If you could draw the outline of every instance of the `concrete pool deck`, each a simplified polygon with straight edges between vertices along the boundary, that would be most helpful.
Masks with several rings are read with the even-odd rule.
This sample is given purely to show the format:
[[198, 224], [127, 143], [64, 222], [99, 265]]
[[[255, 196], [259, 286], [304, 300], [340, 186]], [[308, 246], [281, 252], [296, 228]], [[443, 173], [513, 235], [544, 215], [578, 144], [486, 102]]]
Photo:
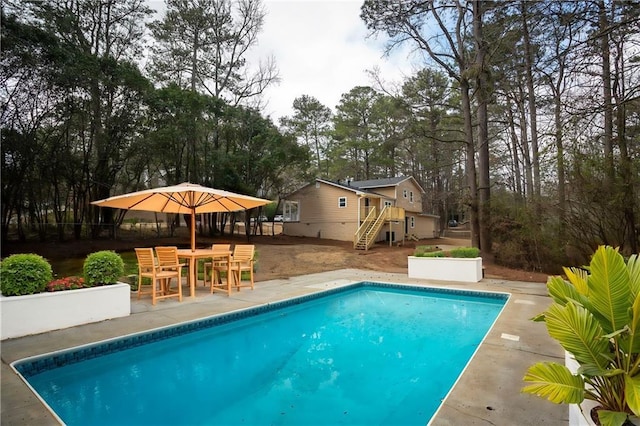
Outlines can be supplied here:
[[149, 296], [137, 301], [132, 293], [131, 316], [41, 334], [2, 341], [0, 350], [2, 361], [1, 379], [0, 420], [1, 425], [42, 425], [57, 424], [56, 420], [34, 394], [13, 371], [9, 364], [20, 359], [160, 327], [312, 293], [360, 281], [411, 284], [451, 288], [510, 293], [511, 297], [493, 328], [432, 421], [434, 425], [568, 425], [568, 406], [552, 404], [539, 398], [521, 393], [522, 378], [530, 365], [539, 361], [564, 362], [564, 350], [546, 334], [545, 324], [532, 322], [530, 318], [544, 310], [551, 302], [542, 283], [533, 283], [486, 279], [474, 284], [410, 279], [407, 275], [350, 269], [334, 271], [255, 283], [255, 290], [244, 289], [229, 296], [218, 293], [210, 295], [207, 287], [197, 286], [196, 298], [185, 297], [182, 303], [172, 300], [160, 301], [152, 307]]

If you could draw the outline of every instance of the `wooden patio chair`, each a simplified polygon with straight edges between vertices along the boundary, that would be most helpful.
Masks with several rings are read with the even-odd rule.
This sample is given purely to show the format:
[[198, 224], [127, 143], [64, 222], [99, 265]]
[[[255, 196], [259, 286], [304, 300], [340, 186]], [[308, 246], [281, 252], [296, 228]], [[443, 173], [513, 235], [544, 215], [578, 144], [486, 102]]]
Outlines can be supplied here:
[[[182, 302], [181, 267], [177, 267], [164, 269], [157, 262], [152, 248], [136, 248], [135, 250], [138, 262], [138, 267], [139, 271], [138, 278], [138, 299], [144, 294], [151, 294], [152, 298], [152, 304], [155, 305], [158, 299], [162, 299], [172, 297], [177, 297]], [[178, 285], [175, 291], [170, 290], [170, 283], [172, 278], [176, 278]], [[149, 278], [151, 282], [149, 291], [144, 289], [143, 278]]]
[[[249, 287], [254, 290], [254, 275], [253, 271], [254, 265], [255, 245], [240, 245], [236, 244], [234, 248], [231, 263], [232, 284], [239, 291], [241, 287]], [[245, 284], [242, 284], [242, 272], [248, 272], [249, 278], [249, 283]], [[222, 272], [227, 270], [227, 265], [225, 264], [214, 267], [217, 272]]]
[[173, 246], [157, 246], [155, 250], [159, 267], [163, 270], [176, 271], [183, 267], [188, 266], [184, 263], [180, 263], [177, 252], [177, 247]]
[[[211, 274], [211, 280], [216, 279], [216, 272], [214, 268], [215, 265], [223, 263], [226, 264], [226, 262], [216, 261], [213, 262], [205, 262], [203, 266], [203, 273], [204, 281], [203, 285], [207, 285], [206, 284], [208, 280], [208, 275]], [[231, 250], [231, 244], [213, 244], [210, 249], [215, 252], [220, 251], [227, 252]]]

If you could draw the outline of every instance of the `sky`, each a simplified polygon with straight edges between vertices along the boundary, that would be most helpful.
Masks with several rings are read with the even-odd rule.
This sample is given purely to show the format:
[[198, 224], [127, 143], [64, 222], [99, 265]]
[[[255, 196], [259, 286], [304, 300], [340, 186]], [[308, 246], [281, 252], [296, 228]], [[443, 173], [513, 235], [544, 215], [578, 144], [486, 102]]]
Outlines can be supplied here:
[[383, 80], [399, 82], [413, 73], [409, 47], [394, 53], [388, 58], [384, 56], [384, 39], [367, 38], [368, 30], [359, 16], [363, 0], [263, 0], [266, 15], [263, 30], [258, 36], [258, 43], [250, 59], [255, 61], [273, 54], [282, 82], [265, 90], [264, 99], [267, 104], [263, 112], [277, 124], [280, 117], [293, 115], [292, 105], [295, 98], [304, 95], [312, 96], [334, 111], [342, 95], [356, 86], [374, 85], [366, 71], [378, 67]]
[[[409, 46], [394, 50], [390, 56], [384, 56], [385, 36], [367, 37], [369, 32], [359, 15], [364, 0], [261, 0], [266, 13], [262, 31], [258, 34], [257, 45], [250, 50], [247, 60], [249, 67], [255, 66], [273, 56], [279, 71], [280, 83], [271, 85], [263, 94], [263, 115], [270, 116], [276, 125], [282, 116], [293, 116], [293, 100], [303, 95], [312, 96], [335, 112], [335, 107], [340, 101], [341, 96], [357, 86], [375, 86], [367, 71], [377, 68], [382, 79], [390, 83], [400, 83], [405, 77], [415, 74]], [[160, 19], [166, 10], [164, 0], [146, 0], [151, 8], [156, 10], [157, 14], [154, 19]]]

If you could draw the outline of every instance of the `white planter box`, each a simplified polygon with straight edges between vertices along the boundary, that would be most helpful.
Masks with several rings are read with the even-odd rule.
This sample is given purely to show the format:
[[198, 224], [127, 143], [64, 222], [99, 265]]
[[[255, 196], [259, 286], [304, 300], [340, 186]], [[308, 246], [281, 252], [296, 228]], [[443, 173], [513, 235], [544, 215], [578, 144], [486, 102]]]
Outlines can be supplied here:
[[[576, 404], [569, 404], [569, 426], [596, 426], [596, 423], [591, 418], [590, 414], [592, 409], [600, 404], [594, 401], [585, 399], [580, 405]], [[573, 355], [565, 350], [565, 365], [572, 374], [576, 374], [580, 366]], [[630, 417], [629, 420], [633, 425], [640, 425], [640, 419], [637, 417]]]
[[82, 289], [42, 293], [22, 296], [0, 297], [1, 339], [13, 338], [65, 328], [130, 315], [130, 285], [122, 283], [118, 284]]
[[[594, 426], [595, 424], [591, 419], [589, 414], [590, 410], [596, 405], [593, 401], [585, 400], [582, 405], [586, 412], [583, 412], [580, 405], [574, 404], [569, 404], [569, 426]], [[565, 366], [575, 375], [579, 367], [579, 363], [575, 359], [571, 353], [565, 351]]]
[[424, 257], [408, 256], [408, 274], [409, 278], [431, 279], [436, 280], [463, 282], [479, 282], [482, 278], [482, 257], [472, 258]]

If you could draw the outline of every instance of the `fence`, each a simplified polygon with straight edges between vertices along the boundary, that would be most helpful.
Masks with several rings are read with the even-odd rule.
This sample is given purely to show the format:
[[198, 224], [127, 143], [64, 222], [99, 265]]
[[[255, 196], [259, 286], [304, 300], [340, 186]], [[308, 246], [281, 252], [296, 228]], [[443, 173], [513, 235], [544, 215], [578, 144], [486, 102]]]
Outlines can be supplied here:
[[[127, 222], [118, 226], [101, 224], [101, 236], [106, 237], [111, 236], [118, 239], [141, 239], [165, 237], [182, 237], [189, 238], [189, 229], [184, 225], [171, 229], [166, 222]], [[54, 241], [59, 240], [60, 227], [65, 240], [75, 239], [74, 231], [76, 223], [62, 223], [60, 224], [41, 224], [37, 225], [23, 224], [22, 230], [27, 241]], [[277, 235], [282, 233], [282, 223], [262, 222], [262, 235]], [[245, 235], [245, 222], [236, 222], [232, 231], [229, 224], [225, 225], [224, 235]], [[14, 224], [9, 226], [7, 234], [3, 236], [3, 241], [15, 241], [19, 239], [18, 227]], [[80, 239], [91, 239], [92, 224], [81, 224]], [[198, 235], [203, 234], [202, 228], [197, 224]], [[253, 234], [253, 225], [250, 230]]]

